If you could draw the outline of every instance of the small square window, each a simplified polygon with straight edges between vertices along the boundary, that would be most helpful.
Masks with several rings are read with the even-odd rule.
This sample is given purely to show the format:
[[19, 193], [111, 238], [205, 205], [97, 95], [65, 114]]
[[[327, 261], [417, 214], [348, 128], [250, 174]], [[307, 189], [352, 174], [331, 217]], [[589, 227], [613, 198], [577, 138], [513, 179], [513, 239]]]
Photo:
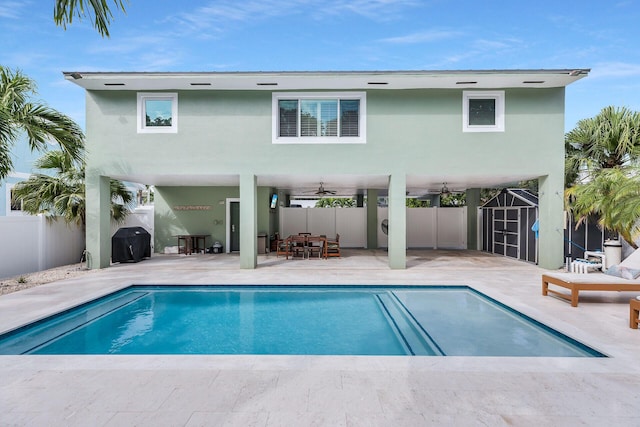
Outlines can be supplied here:
[[469, 119], [468, 124], [471, 126], [495, 126], [496, 121], [495, 118], [495, 109], [496, 99], [477, 99], [473, 98], [469, 100]]
[[177, 93], [138, 93], [137, 101], [138, 133], [177, 133], [177, 123], [178, 119], [177, 114]]
[[463, 132], [504, 132], [504, 91], [481, 92], [473, 91], [463, 91]]
[[22, 200], [17, 198], [12, 188], [10, 191], [10, 211], [14, 212], [18, 211], [22, 211]]
[[9, 184], [9, 182], [6, 186], [6, 198], [5, 203], [6, 215], [24, 215], [23, 204], [21, 199], [17, 198], [14, 192], [14, 188], [15, 184]]

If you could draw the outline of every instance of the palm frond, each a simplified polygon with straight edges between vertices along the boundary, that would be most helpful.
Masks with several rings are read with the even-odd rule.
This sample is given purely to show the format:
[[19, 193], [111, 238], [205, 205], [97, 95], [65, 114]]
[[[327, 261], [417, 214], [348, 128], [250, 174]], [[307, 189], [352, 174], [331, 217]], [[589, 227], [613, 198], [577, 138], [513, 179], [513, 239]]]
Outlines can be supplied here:
[[[113, 15], [106, 0], [56, 0], [54, 11], [54, 21], [56, 25], [61, 26], [66, 29], [67, 25], [73, 22], [74, 17], [81, 19], [90, 15], [94, 28], [104, 37], [110, 37], [109, 26], [113, 18]], [[124, 2], [121, 0], [113, 0], [115, 8], [125, 12]]]
[[4, 179], [13, 168], [10, 153], [12, 146], [20, 135], [25, 135], [32, 151], [46, 151], [49, 147], [49, 142], [55, 142], [59, 144], [61, 150], [74, 161], [81, 162], [84, 156], [84, 135], [81, 129], [72, 119], [42, 103], [36, 102], [30, 102], [30, 98], [36, 94], [36, 87], [35, 82], [20, 72], [0, 66], [0, 180]]
[[61, 150], [74, 160], [79, 161], [83, 158], [84, 152], [84, 135], [81, 129], [75, 122], [65, 115], [44, 105], [39, 105], [26, 103], [19, 111], [16, 115], [19, 124], [27, 134], [30, 147], [34, 150], [44, 150], [47, 146], [47, 141], [54, 141], [58, 143]]
[[[75, 223], [84, 227], [86, 216], [86, 195], [84, 164], [72, 161], [67, 154], [59, 150], [54, 150], [46, 153], [35, 162], [36, 167], [44, 171], [48, 170], [54, 172], [56, 175], [38, 174], [33, 174], [29, 179], [18, 184], [14, 188], [14, 194], [22, 201], [24, 210], [31, 214], [43, 214], [49, 219], [60, 217], [68, 223]], [[133, 195], [121, 181], [112, 179], [110, 183], [111, 199], [111, 216], [114, 221], [122, 222], [130, 212]]]

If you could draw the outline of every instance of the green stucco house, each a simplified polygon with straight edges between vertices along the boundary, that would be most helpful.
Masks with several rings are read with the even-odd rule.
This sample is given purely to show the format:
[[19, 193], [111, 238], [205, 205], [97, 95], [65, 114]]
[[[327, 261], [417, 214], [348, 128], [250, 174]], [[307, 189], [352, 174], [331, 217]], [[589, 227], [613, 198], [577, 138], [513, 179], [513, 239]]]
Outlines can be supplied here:
[[[588, 68], [539, 70], [327, 72], [64, 72], [66, 79], [86, 89], [87, 179], [87, 247], [93, 268], [107, 267], [110, 261], [109, 177], [155, 186], [155, 251], [175, 244], [175, 234], [202, 234], [225, 244], [225, 250], [239, 250], [241, 268], [256, 268], [259, 233], [274, 234], [282, 224], [282, 207], [286, 207], [290, 196], [322, 187], [371, 201], [386, 195], [388, 203], [388, 261], [391, 269], [406, 268], [407, 230], [406, 195], [417, 196], [442, 186], [467, 192], [466, 246], [477, 249], [477, 216], [480, 188], [504, 185], [526, 179], [539, 179], [539, 266], [555, 269], [563, 264], [563, 192], [565, 87], [589, 74]], [[377, 248], [379, 223], [376, 203], [367, 203], [360, 221], [365, 237], [364, 247]], [[276, 206], [270, 205], [273, 194], [280, 196]]]

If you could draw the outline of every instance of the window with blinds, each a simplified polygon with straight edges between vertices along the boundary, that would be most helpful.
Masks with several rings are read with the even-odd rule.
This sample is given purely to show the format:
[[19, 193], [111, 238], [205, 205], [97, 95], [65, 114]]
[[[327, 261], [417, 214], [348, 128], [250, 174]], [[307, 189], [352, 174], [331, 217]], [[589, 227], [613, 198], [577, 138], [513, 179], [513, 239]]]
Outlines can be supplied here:
[[316, 93], [303, 94], [283, 93], [274, 95], [274, 138], [273, 143], [364, 143], [362, 126], [364, 121], [363, 110], [365, 99], [365, 93], [342, 93], [338, 94]]

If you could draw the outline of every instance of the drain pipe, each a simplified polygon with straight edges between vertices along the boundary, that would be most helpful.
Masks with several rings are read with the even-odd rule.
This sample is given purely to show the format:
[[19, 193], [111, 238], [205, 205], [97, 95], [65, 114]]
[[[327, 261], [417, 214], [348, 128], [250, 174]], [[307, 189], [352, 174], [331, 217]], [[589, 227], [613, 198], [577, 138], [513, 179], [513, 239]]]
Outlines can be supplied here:
[[83, 260], [85, 263], [85, 268], [87, 269], [91, 269], [91, 255], [89, 251], [85, 249], [84, 248], [80, 261], [81, 269], [82, 267]]

